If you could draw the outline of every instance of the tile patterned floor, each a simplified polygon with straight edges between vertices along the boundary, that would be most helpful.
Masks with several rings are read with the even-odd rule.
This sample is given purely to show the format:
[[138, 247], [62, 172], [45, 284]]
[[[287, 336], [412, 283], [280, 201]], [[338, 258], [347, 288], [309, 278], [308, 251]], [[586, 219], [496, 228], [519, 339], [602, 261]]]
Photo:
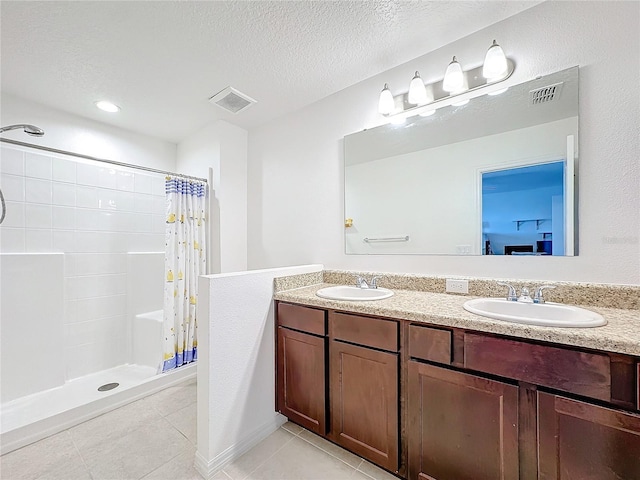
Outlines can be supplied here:
[[[123, 407], [25, 447], [0, 457], [0, 479], [7, 480], [203, 480], [193, 466], [196, 447], [196, 383], [189, 381]], [[394, 476], [329, 442], [291, 423], [287, 423], [258, 445], [214, 476], [214, 480], [398, 480]]]

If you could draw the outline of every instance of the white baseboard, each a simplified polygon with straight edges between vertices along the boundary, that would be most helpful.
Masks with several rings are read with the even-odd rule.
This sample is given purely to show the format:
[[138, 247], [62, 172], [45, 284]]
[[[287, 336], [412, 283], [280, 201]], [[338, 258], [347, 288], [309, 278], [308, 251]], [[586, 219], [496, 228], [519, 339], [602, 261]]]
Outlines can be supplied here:
[[238, 458], [265, 439], [283, 425], [288, 419], [282, 415], [276, 412], [272, 419], [246, 435], [246, 436], [217, 455], [212, 460], [207, 460], [198, 450], [195, 455], [194, 467], [206, 480], [210, 479], [228, 463]]

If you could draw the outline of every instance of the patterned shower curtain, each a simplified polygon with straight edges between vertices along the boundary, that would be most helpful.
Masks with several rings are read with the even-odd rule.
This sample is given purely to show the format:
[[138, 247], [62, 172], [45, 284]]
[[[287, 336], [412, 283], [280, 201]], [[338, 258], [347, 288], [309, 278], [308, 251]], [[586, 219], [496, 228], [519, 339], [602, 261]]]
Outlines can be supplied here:
[[207, 220], [206, 211], [207, 183], [190, 179], [167, 177], [166, 182], [167, 208], [166, 219], [164, 312], [164, 352], [162, 368], [163, 372], [197, 360], [197, 322], [196, 313], [198, 282], [198, 276], [206, 273], [206, 242]]

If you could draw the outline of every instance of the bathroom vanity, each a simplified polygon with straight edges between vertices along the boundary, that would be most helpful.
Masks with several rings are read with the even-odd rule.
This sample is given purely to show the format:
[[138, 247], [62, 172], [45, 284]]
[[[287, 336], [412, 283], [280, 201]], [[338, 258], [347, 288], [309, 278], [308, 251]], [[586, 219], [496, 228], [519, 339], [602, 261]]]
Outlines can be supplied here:
[[[277, 343], [277, 410], [293, 421], [403, 478], [431, 480], [555, 479], [640, 480], [640, 343], [635, 322], [635, 332], [628, 336], [629, 322], [637, 321], [637, 311], [606, 309], [609, 326], [592, 329], [566, 329], [508, 325], [469, 314], [461, 306], [465, 297], [423, 292], [402, 292], [381, 302], [339, 302], [322, 300], [314, 294], [324, 284], [276, 293]], [[617, 341], [616, 332], [627, 341]]]

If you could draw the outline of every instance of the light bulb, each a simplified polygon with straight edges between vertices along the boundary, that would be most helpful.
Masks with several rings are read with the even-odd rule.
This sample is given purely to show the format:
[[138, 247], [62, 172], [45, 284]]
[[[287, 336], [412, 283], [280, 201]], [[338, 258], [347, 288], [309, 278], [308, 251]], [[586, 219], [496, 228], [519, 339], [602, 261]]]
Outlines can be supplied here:
[[463, 106], [469, 103], [470, 100], [469, 99], [465, 99], [457, 102], [454, 102], [450, 105], [458, 107], [459, 106]]
[[410, 84], [408, 95], [408, 103], [416, 105], [423, 105], [430, 102], [429, 101], [426, 88], [420, 76], [417, 70]]
[[492, 96], [501, 95], [499, 94], [505, 93], [508, 89], [510, 87], [505, 87], [505, 88], [493, 91], [494, 92], [490, 92], [486, 95]]
[[387, 84], [385, 83], [384, 87], [380, 94], [378, 108], [379, 113], [385, 115], [391, 114], [394, 110], [395, 106], [395, 102], [392, 94]]
[[435, 108], [434, 110], [428, 110], [423, 112], [418, 115], [422, 117], [427, 117], [432, 115], [436, 113], [436, 112]]
[[460, 91], [464, 89], [464, 76], [461, 66], [454, 55], [452, 62], [447, 67], [443, 81], [443, 90], [449, 92], [456, 92]]
[[99, 101], [95, 102], [96, 107], [104, 111], [111, 113], [115, 113], [119, 111], [120, 107], [110, 102], [106, 101]]
[[493, 39], [493, 44], [488, 50], [486, 54], [483, 66], [483, 76], [488, 79], [494, 79], [503, 77], [507, 74], [508, 68], [506, 57], [501, 47]]

